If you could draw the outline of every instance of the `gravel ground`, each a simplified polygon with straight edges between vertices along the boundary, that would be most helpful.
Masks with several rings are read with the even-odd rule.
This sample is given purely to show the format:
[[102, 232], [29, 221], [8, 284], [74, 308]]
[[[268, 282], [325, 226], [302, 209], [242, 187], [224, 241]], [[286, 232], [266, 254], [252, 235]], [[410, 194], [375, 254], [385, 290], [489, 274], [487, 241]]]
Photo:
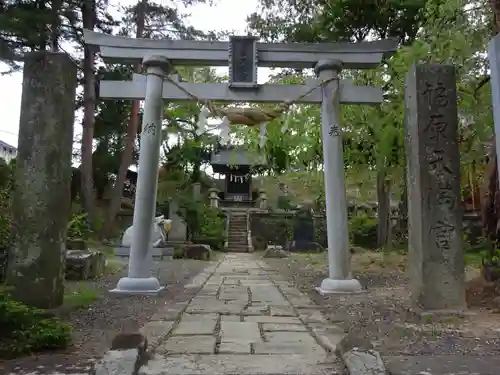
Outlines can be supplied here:
[[100, 279], [68, 283], [67, 292], [83, 289], [92, 289], [98, 292], [99, 298], [88, 308], [73, 311], [61, 310], [60, 314], [62, 319], [72, 325], [74, 337], [74, 346], [63, 353], [50, 353], [20, 358], [0, 363], [0, 373], [5, 374], [10, 372], [26, 374], [36, 369], [38, 373], [50, 373], [57, 370], [65, 374], [73, 372], [80, 372], [92, 359], [102, 356], [109, 347], [114, 336], [121, 331], [135, 331], [144, 325], [160, 306], [182, 299], [183, 288], [189, 281], [193, 277], [209, 266], [212, 262], [193, 260], [166, 260], [155, 262], [153, 272], [168, 289], [157, 296], [118, 296], [110, 295], [107, 291], [115, 286], [120, 277], [127, 275], [126, 263], [115, 260], [114, 264], [118, 263], [116, 272]]
[[491, 356], [500, 355], [500, 315], [481, 310], [474, 310], [476, 315], [465, 319], [457, 317], [443, 318], [439, 321], [422, 320], [409, 312], [407, 279], [404, 274], [404, 260], [399, 256], [382, 256], [372, 253], [353, 255], [353, 274], [368, 290], [364, 293], [353, 295], [335, 295], [324, 298], [318, 295], [312, 287], [320, 285], [321, 281], [327, 276], [326, 255], [312, 255], [296, 254], [284, 259], [264, 259], [268, 264], [278, 269], [303, 291], [309, 294], [316, 303], [324, 307], [324, 312], [332, 322], [339, 325], [349, 332], [355, 332], [372, 340], [380, 352], [386, 356], [411, 355], [460, 355]]

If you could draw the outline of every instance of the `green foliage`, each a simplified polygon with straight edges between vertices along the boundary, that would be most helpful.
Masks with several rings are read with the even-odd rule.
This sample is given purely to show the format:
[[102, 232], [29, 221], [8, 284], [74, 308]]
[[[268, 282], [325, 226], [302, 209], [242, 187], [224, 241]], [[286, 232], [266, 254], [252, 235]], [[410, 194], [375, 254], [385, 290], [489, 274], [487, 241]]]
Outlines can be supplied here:
[[183, 247], [175, 247], [173, 253], [172, 258], [175, 259], [183, 259], [184, 257], [184, 251]]
[[294, 223], [293, 216], [291, 215], [273, 214], [271, 212], [270, 216], [262, 218], [262, 222], [259, 226], [259, 233], [252, 233], [252, 235], [261, 237], [267, 240], [268, 243], [285, 245], [285, 241], [291, 241], [293, 238]]
[[48, 350], [65, 349], [71, 342], [71, 331], [69, 326], [63, 323], [56, 318], [50, 317], [42, 310], [33, 308], [12, 300], [9, 295], [8, 291], [3, 288], [0, 292], [0, 358], [10, 358], [25, 354], [33, 353]]
[[90, 227], [87, 220], [87, 213], [78, 213], [73, 216], [68, 224], [68, 238], [73, 239], [88, 239], [91, 231]]
[[282, 195], [278, 197], [277, 203], [277, 207], [278, 209], [289, 210], [293, 209], [292, 201], [291, 197], [287, 195], [287, 196]]
[[349, 233], [350, 241], [352, 245], [358, 246], [369, 249], [373, 249], [377, 247], [377, 223], [376, 219], [370, 217], [364, 213], [359, 212], [355, 214], [349, 218]]
[[225, 240], [225, 226], [224, 215], [219, 208], [204, 207], [201, 211], [201, 222], [199, 232], [195, 240], [195, 242], [203, 243], [211, 246], [212, 249], [217, 250], [223, 249]]
[[0, 157], [0, 281], [5, 278], [10, 248], [13, 240], [12, 231], [12, 215], [11, 208], [13, 192], [13, 181], [14, 163], [8, 164], [2, 159]]

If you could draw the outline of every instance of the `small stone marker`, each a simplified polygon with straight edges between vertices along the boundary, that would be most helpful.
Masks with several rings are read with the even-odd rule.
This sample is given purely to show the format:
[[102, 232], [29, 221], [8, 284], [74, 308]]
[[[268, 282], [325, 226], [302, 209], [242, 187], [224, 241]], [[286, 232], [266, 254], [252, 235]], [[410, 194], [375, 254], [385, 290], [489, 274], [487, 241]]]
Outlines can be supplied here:
[[462, 241], [462, 216], [460, 198], [460, 160], [458, 144], [458, 128], [456, 83], [454, 67], [442, 65], [416, 65], [409, 73], [406, 80], [406, 138], [406, 148], [408, 183], [409, 251], [410, 286], [414, 305], [425, 310], [461, 310], [465, 308], [464, 271], [464, 261]]
[[139, 332], [132, 332], [130, 333], [122, 332], [113, 339], [110, 350], [106, 352], [103, 358], [95, 364], [93, 369], [91, 370], [90, 375], [132, 375], [136, 374], [141, 366], [146, 363], [149, 358], [148, 349], [148, 341], [146, 337]]
[[351, 333], [347, 335], [337, 344], [335, 352], [342, 360], [350, 375], [387, 375], [386, 369], [379, 352], [375, 350], [371, 342], [367, 339]]

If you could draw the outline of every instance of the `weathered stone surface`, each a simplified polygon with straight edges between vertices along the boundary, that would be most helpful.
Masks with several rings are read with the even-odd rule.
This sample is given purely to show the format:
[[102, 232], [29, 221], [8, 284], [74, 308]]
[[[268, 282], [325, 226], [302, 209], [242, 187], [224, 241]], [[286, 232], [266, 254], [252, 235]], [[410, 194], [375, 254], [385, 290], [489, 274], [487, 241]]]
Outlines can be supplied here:
[[183, 250], [184, 252], [184, 257], [188, 259], [209, 260], [211, 256], [211, 250], [209, 245], [199, 244], [190, 244], [185, 246]]
[[244, 341], [253, 342], [260, 340], [260, 331], [257, 323], [251, 322], [239, 322], [221, 321], [221, 332], [220, 332], [223, 341], [228, 341], [232, 339]]
[[66, 278], [69, 280], [85, 280], [89, 279], [90, 275], [91, 263], [91, 255], [88, 251], [80, 250], [68, 250], [66, 253]]
[[217, 321], [216, 319], [207, 319], [202, 315], [196, 320], [192, 320], [190, 319], [186, 320], [182, 319], [176, 327], [173, 332], [174, 335], [208, 335], [213, 334]]
[[284, 355], [236, 355], [184, 356], [179, 357], [171, 356], [167, 358], [157, 357], [147, 363], [147, 365], [140, 369], [139, 375], [182, 375], [186, 374], [195, 375], [232, 375], [236, 374], [243, 375], [274, 375], [278, 374], [283, 375], [331, 375], [340, 374], [340, 369], [338, 365], [330, 362], [325, 362], [325, 356], [321, 354], [310, 353], [305, 355], [298, 354]]
[[292, 306], [271, 306], [270, 309], [270, 315], [273, 316], [296, 317], [297, 315]]
[[251, 354], [251, 344], [253, 343], [246, 340], [239, 340], [235, 339], [227, 342], [226, 340], [221, 341], [219, 348], [219, 354]]
[[260, 342], [255, 344], [255, 354], [291, 354], [295, 353], [300, 354], [304, 354], [318, 352], [324, 352], [322, 348], [317, 343], [313, 337], [307, 332], [289, 331], [291, 332], [266, 332], [265, 335], [267, 342]]
[[96, 366], [91, 373], [93, 375], [133, 375], [135, 371], [138, 355], [138, 351], [135, 349], [130, 349], [126, 350], [111, 350], [106, 353], [103, 358]]
[[212, 336], [203, 336], [199, 335], [197, 336], [172, 336], [165, 342], [158, 346], [156, 353], [160, 354], [213, 354], [215, 349], [216, 338]]
[[146, 337], [148, 337], [149, 345], [150, 348], [156, 348], [163, 338], [167, 336], [172, 329], [175, 322], [171, 321], [152, 321], [145, 324], [139, 331]]
[[136, 332], [130, 333], [122, 333], [117, 335], [113, 340], [111, 348], [100, 361], [96, 363], [90, 373], [93, 375], [132, 375], [136, 374], [141, 365], [147, 361], [148, 357], [147, 351], [148, 347], [148, 341], [143, 334]]
[[244, 306], [244, 303], [238, 304], [227, 304], [222, 301], [213, 299], [214, 301], [208, 300], [202, 303], [190, 304], [187, 309], [188, 313], [209, 313], [232, 314], [239, 314], [242, 310]]
[[68, 250], [66, 253], [66, 278], [69, 280], [85, 280], [100, 276], [104, 273], [105, 267], [105, 258], [103, 253], [99, 252], [94, 252], [83, 250]]
[[283, 250], [282, 246], [272, 245], [268, 245], [264, 253], [263, 257], [266, 258], [283, 258], [288, 257], [289, 254], [284, 250]]
[[300, 332], [307, 331], [307, 329], [305, 325], [301, 324], [296, 324], [276, 323], [263, 323], [262, 326], [264, 332], [271, 331], [283, 331], [296, 332]]
[[458, 132], [457, 101], [455, 72], [453, 66], [437, 65], [417, 65], [412, 68], [407, 77], [406, 84], [406, 146], [409, 201], [409, 272], [413, 303], [424, 309], [465, 309], [464, 272], [464, 261], [462, 243], [462, 223], [460, 177], [460, 157], [458, 143]]
[[350, 334], [348, 334], [337, 344], [336, 351], [337, 355], [341, 358], [350, 375], [386, 375], [386, 369], [379, 353], [374, 348], [372, 344], [368, 339]]
[[302, 323], [298, 318], [294, 317], [271, 316], [248, 316], [244, 318], [246, 322], [266, 323], [283, 324], [302, 324]]
[[61, 305], [63, 301], [64, 263], [65, 243], [70, 210], [70, 189], [75, 101], [75, 93], [77, 82], [76, 66], [66, 54], [41, 51], [24, 55], [23, 84], [13, 206], [13, 228], [15, 228], [13, 250], [14, 258], [13, 267], [8, 274], [8, 283], [14, 286], [13, 297], [22, 302], [41, 308], [53, 308]]

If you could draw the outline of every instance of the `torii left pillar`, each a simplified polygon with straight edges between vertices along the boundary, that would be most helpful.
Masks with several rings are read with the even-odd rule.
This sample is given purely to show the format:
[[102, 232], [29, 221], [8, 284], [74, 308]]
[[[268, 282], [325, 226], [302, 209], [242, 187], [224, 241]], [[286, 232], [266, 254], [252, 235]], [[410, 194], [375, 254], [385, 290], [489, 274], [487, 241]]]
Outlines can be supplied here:
[[161, 56], [144, 57], [143, 64], [147, 72], [146, 92], [140, 146], [138, 169], [138, 177], [134, 208], [132, 240], [130, 251], [128, 276], [120, 279], [115, 289], [111, 290], [111, 293], [126, 294], [155, 295], [165, 288], [160, 285], [158, 279], [152, 275], [152, 246], [151, 239], [153, 220], [155, 212], [158, 178], [158, 171], [160, 148], [162, 137], [161, 127], [162, 123], [163, 105], [162, 94], [164, 77], [169, 73], [170, 65], [167, 59]]
[[321, 122], [324, 159], [324, 171], [328, 251], [329, 277], [323, 280], [320, 286], [315, 289], [322, 295], [336, 293], [355, 293], [361, 291], [361, 285], [356, 279], [352, 279], [350, 271], [350, 257], [348, 235], [348, 223], [343, 150], [342, 131], [340, 123], [340, 93], [339, 74], [342, 68], [342, 62], [337, 60], [324, 60], [317, 63], [315, 71], [319, 79], [326, 82], [322, 86]]

